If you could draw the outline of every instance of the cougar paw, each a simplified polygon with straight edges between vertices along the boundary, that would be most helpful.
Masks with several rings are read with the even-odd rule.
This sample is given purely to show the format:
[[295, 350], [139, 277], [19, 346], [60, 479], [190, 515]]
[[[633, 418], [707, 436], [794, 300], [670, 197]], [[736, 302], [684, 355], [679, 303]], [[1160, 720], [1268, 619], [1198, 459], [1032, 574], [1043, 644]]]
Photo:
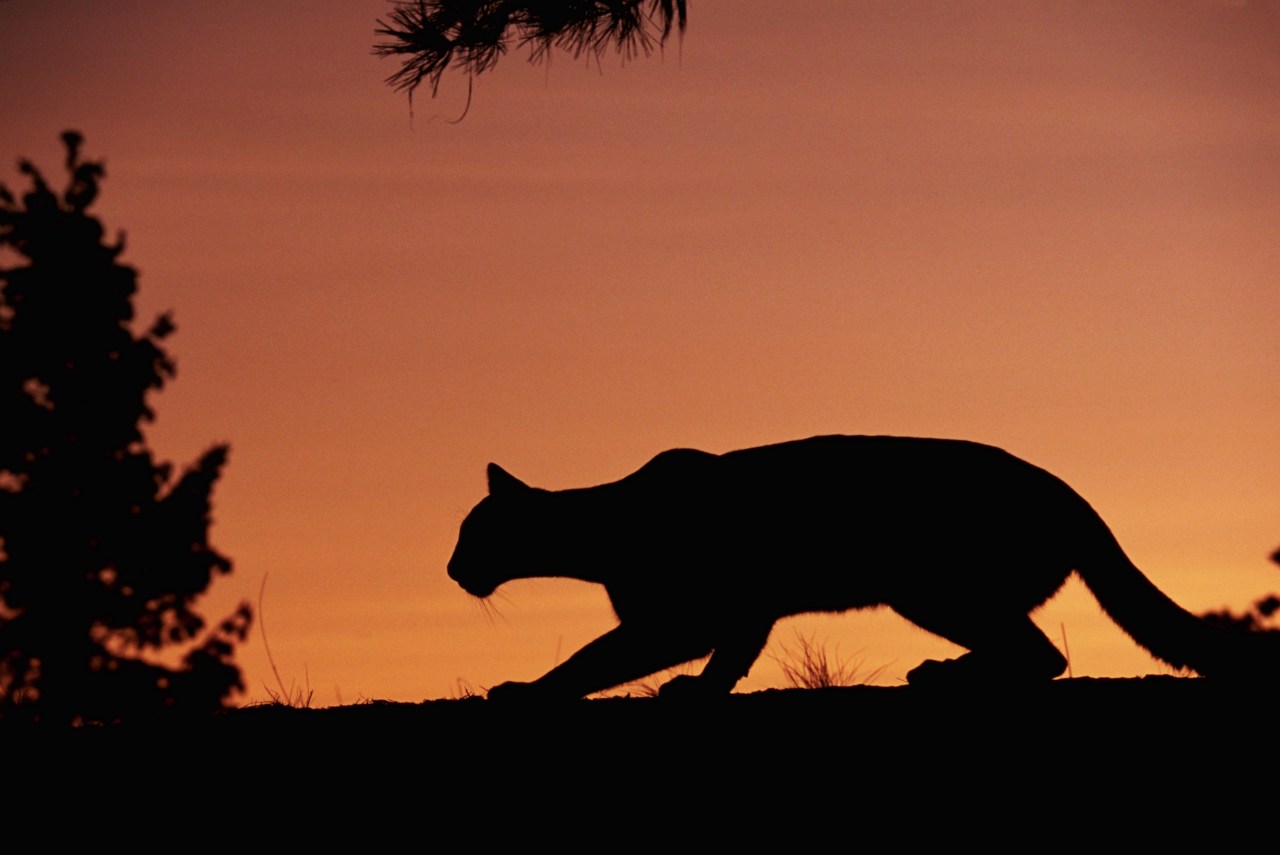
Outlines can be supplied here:
[[[936, 687], [993, 687], [1000, 688], [1023, 682], [1039, 683], [1045, 681], [1037, 674], [1026, 674], [1009, 661], [978, 656], [970, 652], [954, 659], [942, 660], [926, 660], [906, 674], [909, 685], [931, 688]], [[1025, 676], [1025, 680], [1020, 679], [1020, 675]]]
[[909, 671], [906, 676], [908, 684], [912, 686], [931, 687], [955, 685], [964, 676], [958, 673], [961, 669], [957, 667], [957, 660], [948, 660], [944, 661], [929, 659]]
[[486, 696], [488, 700], [503, 703], [527, 703], [540, 701], [546, 699], [546, 692], [534, 683], [510, 681], [499, 684], [490, 688], [487, 692]]

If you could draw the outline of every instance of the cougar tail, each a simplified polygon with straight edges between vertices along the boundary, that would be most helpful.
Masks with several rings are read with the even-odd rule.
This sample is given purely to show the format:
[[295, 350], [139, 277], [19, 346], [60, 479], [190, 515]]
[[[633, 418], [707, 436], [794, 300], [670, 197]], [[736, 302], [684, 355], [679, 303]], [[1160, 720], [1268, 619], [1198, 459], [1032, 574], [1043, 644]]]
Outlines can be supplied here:
[[1097, 536], [1092, 538], [1086, 556], [1077, 561], [1077, 571], [1104, 611], [1136, 642], [1158, 659], [1178, 669], [1188, 669], [1206, 677], [1231, 679], [1272, 681], [1280, 679], [1280, 634], [1231, 630], [1206, 621], [1181, 607], [1156, 587], [1129, 559], [1108, 527], [1090, 507], [1089, 512], [1097, 522]]

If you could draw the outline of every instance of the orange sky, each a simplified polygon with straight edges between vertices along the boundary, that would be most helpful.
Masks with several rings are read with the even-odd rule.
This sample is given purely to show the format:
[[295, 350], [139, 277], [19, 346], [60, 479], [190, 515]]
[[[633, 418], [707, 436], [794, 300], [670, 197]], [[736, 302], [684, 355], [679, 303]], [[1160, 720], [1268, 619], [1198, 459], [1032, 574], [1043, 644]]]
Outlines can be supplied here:
[[[891, 433], [968, 438], [997, 444], [1060, 475], [1095, 504], [1140, 568], [1188, 608], [1242, 607], [1280, 585], [1267, 554], [1280, 544], [1280, 358], [1275, 281], [1280, 261], [1280, 4], [1235, 2], [693, 2], [684, 43], [646, 61], [529, 65], [516, 53], [478, 81], [465, 121], [466, 80], [448, 78], [437, 101], [420, 93], [414, 111], [382, 81], [396, 66], [369, 54], [383, 0], [260, 3], [0, 1], [0, 160], [28, 156], [57, 176], [60, 131], [77, 127], [109, 172], [96, 214], [130, 236], [126, 260], [141, 270], [141, 316], [174, 310], [179, 378], [154, 402], [160, 419], [148, 434], [160, 455], [185, 466], [212, 442], [231, 442], [231, 463], [217, 486], [213, 543], [236, 563], [202, 607], [214, 619], [267, 584], [262, 619], [285, 686], [314, 690], [314, 703], [435, 698], [541, 673], [613, 623], [602, 589], [575, 581], [522, 581], [500, 591], [494, 620], [444, 575], [458, 522], [484, 492], [484, 465], [493, 459], [532, 484], [557, 489], [615, 480], [673, 445], [719, 451], [823, 433]], [[894, 684], [922, 658], [956, 651], [888, 613], [781, 623], [771, 649], [809, 632]], [[1055, 641], [1066, 631], [1075, 675], [1161, 673], [1074, 583], [1037, 617]], [[258, 624], [239, 656], [252, 701], [276, 688]], [[764, 656], [739, 690], [782, 685], [778, 667]], [[24, 186], [10, 164], [0, 180]]]

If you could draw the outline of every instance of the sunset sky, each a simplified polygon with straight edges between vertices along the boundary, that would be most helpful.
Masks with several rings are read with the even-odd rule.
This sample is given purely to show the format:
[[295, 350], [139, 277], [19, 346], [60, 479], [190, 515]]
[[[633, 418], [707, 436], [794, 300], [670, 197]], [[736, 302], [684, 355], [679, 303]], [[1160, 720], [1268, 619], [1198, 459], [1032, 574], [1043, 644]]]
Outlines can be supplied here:
[[[516, 50], [475, 82], [468, 114], [466, 78], [447, 75], [437, 99], [421, 89], [412, 106], [383, 82], [398, 66], [370, 53], [385, 0], [175, 2], [171, 0], [2, 0], [0, 15], [0, 181], [24, 189], [16, 158], [30, 157], [61, 185], [60, 131], [78, 128], [108, 174], [95, 214], [129, 236], [125, 260], [140, 270], [140, 322], [172, 309], [178, 378], [157, 398], [149, 440], [159, 455], [184, 467], [214, 442], [230, 442], [230, 464], [216, 487], [212, 543], [236, 564], [200, 605], [212, 620], [266, 591], [250, 640], [238, 652], [251, 702], [278, 690], [262, 632], [286, 689], [310, 689], [315, 705], [371, 699], [418, 701], [536, 677], [614, 623], [602, 588], [567, 580], [522, 580], [500, 590], [492, 616], [444, 574], [460, 520], [485, 493], [484, 466], [493, 460], [533, 485], [557, 489], [614, 481], [675, 445], [720, 451], [820, 434], [899, 434], [972, 439], [998, 445], [1063, 477], [1097, 508], [1138, 566], [1185, 607], [1241, 609], [1280, 586], [1280, 570], [1266, 558], [1280, 543], [1280, 4], [1267, 2], [691, 1], [687, 34], [650, 58], [529, 62]], [[894, 685], [921, 659], [959, 652], [888, 612], [784, 621], [740, 691], [783, 685], [776, 656], [803, 632]], [[1075, 676], [1167, 672], [1112, 625], [1075, 581], [1036, 620], [1069, 654]]]

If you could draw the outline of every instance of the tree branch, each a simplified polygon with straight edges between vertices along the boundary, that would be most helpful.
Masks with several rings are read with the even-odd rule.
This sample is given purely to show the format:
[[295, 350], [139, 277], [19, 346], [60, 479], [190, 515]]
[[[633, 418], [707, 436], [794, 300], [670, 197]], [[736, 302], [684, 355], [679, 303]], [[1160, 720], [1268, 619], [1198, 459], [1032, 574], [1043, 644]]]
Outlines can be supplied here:
[[378, 19], [375, 34], [383, 39], [372, 47], [375, 56], [400, 58], [401, 67], [387, 78], [388, 84], [411, 95], [425, 81], [435, 97], [444, 73], [452, 68], [473, 76], [491, 69], [512, 45], [529, 48], [529, 61], [536, 63], [546, 59], [554, 48], [578, 57], [585, 54], [599, 57], [612, 47], [627, 60], [660, 49], [674, 30], [685, 31], [688, 0], [535, 0], [526, 3], [513, 0], [395, 0], [387, 20]]

